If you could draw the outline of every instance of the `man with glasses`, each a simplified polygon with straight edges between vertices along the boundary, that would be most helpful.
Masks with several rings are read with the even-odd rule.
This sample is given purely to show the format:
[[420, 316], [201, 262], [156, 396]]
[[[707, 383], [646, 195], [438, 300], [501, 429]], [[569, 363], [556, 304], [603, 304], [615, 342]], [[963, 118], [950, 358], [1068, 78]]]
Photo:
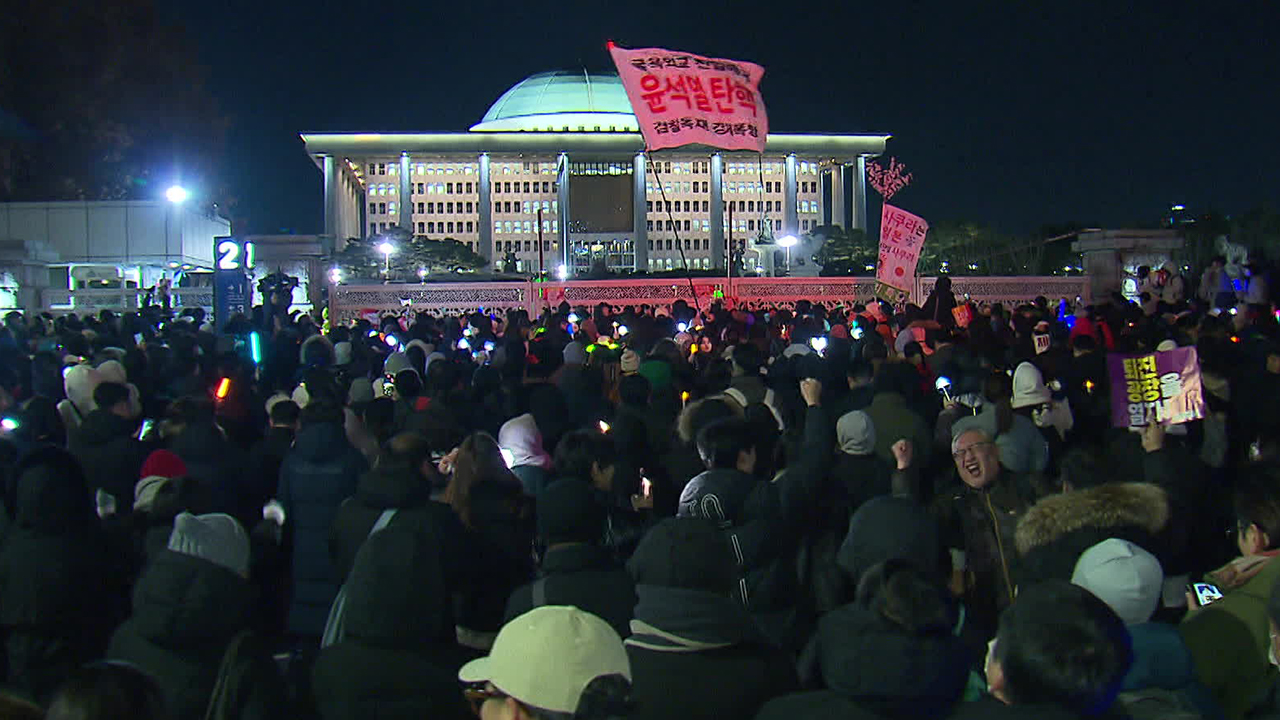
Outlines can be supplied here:
[[941, 532], [952, 559], [952, 589], [964, 599], [972, 625], [986, 637], [991, 637], [1000, 612], [1009, 605], [1014, 596], [1015, 532], [1018, 519], [1035, 500], [1029, 481], [1001, 467], [999, 447], [995, 443], [995, 429], [989, 426], [991, 418], [979, 416], [960, 419], [953, 425], [951, 450], [959, 482], [940, 489], [935, 506]]

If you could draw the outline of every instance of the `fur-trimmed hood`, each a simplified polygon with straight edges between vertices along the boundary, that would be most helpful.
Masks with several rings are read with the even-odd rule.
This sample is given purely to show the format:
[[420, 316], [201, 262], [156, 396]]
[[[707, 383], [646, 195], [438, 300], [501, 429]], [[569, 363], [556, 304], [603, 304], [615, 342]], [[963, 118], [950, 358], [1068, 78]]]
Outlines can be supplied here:
[[1168, 523], [1170, 516], [1169, 500], [1165, 491], [1157, 485], [1146, 483], [1115, 483], [1048, 496], [1042, 499], [1029, 509], [1018, 522], [1016, 533], [1016, 546], [1020, 555], [1025, 555], [1032, 550], [1054, 541], [1072, 532], [1088, 528], [1140, 527], [1155, 536]]

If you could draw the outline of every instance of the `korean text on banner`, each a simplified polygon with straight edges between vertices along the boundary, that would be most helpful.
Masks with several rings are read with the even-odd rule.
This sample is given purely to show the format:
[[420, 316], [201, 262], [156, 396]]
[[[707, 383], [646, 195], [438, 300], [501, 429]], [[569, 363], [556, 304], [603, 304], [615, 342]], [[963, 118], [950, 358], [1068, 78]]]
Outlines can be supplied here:
[[882, 208], [881, 235], [876, 276], [877, 281], [907, 293], [911, 293], [918, 261], [929, 225], [924, 219], [886, 203]]
[[626, 49], [611, 45], [610, 50], [648, 150], [700, 144], [723, 149], [764, 151], [768, 133], [767, 112], [758, 88], [765, 69], [754, 63], [712, 58], [658, 48]]
[[1177, 424], [1203, 418], [1205, 413], [1201, 374], [1195, 347], [1184, 347], [1169, 351], [1144, 354], [1108, 354], [1107, 359], [1111, 390], [1112, 420], [1115, 427], [1144, 426], [1154, 422], [1164, 425]]

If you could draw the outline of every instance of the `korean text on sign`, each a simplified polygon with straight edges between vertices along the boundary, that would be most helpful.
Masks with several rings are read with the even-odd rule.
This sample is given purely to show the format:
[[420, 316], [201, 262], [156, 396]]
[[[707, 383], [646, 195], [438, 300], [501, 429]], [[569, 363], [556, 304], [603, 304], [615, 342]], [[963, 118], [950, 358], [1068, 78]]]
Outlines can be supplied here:
[[1204, 414], [1204, 404], [1198, 360], [1193, 348], [1179, 348], [1173, 351], [1134, 356], [1109, 356], [1108, 360], [1112, 386], [1113, 422], [1118, 427], [1138, 427], [1153, 423], [1174, 424], [1202, 418]]
[[929, 226], [925, 219], [886, 203], [882, 207], [881, 236], [876, 277], [878, 281], [895, 288], [909, 292], [912, 288], [919, 257]]
[[719, 148], [763, 151], [768, 133], [768, 122], [764, 104], [759, 92], [759, 83], [764, 73], [763, 67], [753, 63], [711, 58], [656, 48], [629, 50], [611, 45], [611, 52], [648, 149], [653, 150], [690, 144], [703, 144]]

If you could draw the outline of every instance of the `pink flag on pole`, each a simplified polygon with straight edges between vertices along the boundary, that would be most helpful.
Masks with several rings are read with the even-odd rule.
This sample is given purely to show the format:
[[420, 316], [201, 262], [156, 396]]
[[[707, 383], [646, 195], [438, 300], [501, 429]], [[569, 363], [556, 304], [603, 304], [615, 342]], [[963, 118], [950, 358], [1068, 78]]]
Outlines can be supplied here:
[[912, 291], [918, 261], [929, 224], [922, 218], [884, 202], [882, 209], [879, 254], [876, 277], [877, 281], [907, 294]]
[[648, 149], [652, 150], [698, 144], [730, 150], [752, 150], [763, 153], [768, 135], [767, 113], [758, 87], [765, 70], [755, 63], [706, 57], [658, 48], [626, 49], [610, 44], [609, 48]]

